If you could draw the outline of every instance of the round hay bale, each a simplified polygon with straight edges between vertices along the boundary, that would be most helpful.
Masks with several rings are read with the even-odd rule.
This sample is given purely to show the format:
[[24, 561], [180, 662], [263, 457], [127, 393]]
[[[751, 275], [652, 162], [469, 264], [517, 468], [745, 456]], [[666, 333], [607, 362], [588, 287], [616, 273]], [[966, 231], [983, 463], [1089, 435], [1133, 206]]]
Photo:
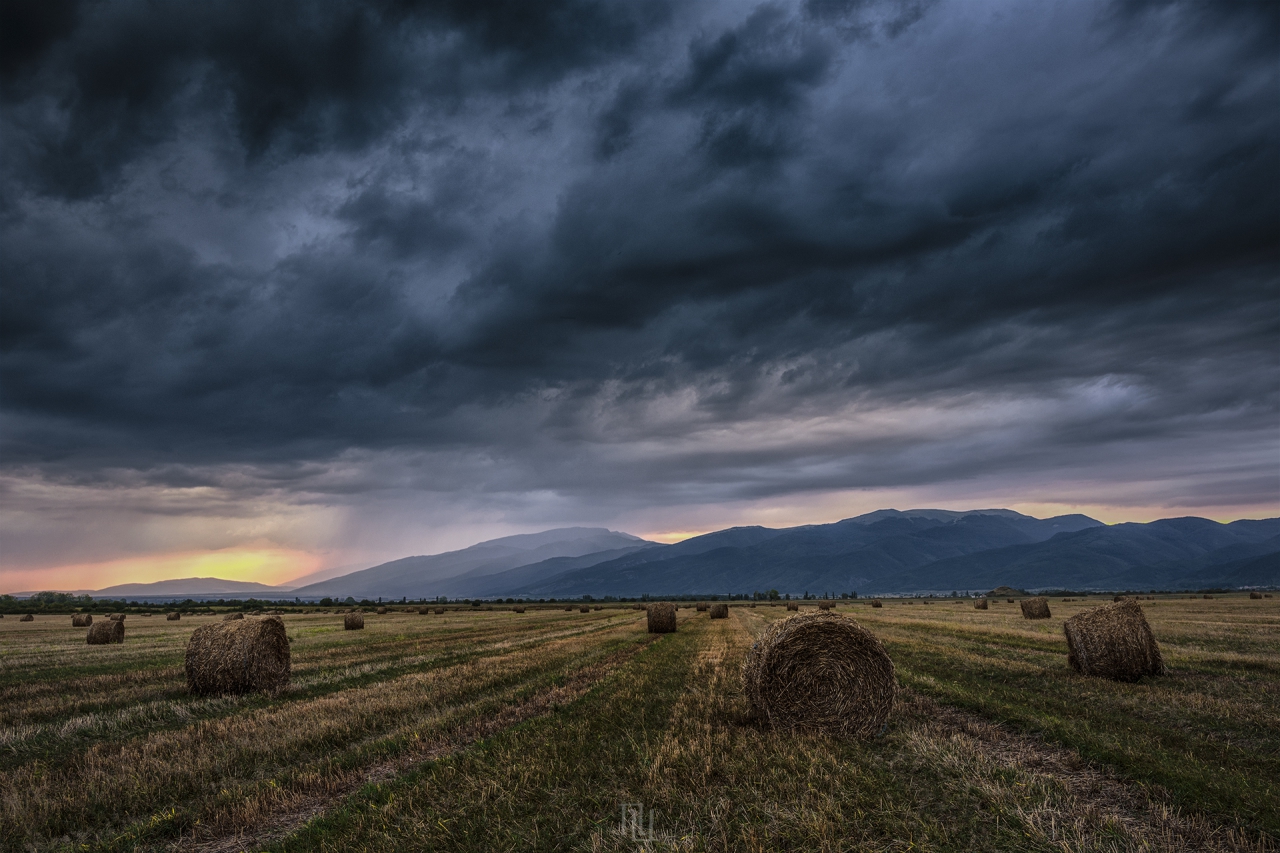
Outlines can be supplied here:
[[988, 610], [989, 606], [986, 599], [975, 599], [973, 605], [975, 610]]
[[522, 614], [526, 612], [526, 608], [523, 606], [516, 606], [512, 608], [512, 612], [519, 614]]
[[422, 607], [417, 611], [419, 615], [426, 615], [430, 613], [430, 608]]
[[571, 612], [573, 611], [573, 607], [571, 606], [567, 606], [564, 608], [564, 612]]
[[244, 614], [240, 612], [236, 612], [234, 613], [227, 613], [222, 616], [222, 621], [226, 622], [244, 620]]
[[108, 618], [113, 621], [123, 622], [126, 618], [126, 614], [120, 613], [111, 614]]
[[789, 612], [798, 612], [799, 608], [799, 604], [795, 602], [788, 602], [785, 609]]
[[602, 611], [603, 607], [598, 605], [593, 607], [594, 612], [595, 611]]
[[822, 602], [818, 604], [819, 611], [830, 611], [833, 606], [830, 602]]
[[1006, 598], [1006, 602], [1011, 604], [1015, 602], [1015, 599], [1011, 598]]
[[1115, 603], [1102, 605], [1075, 615], [1065, 621], [1063, 626], [1069, 649], [1068, 662], [1073, 669], [1081, 674], [1131, 682], [1148, 675], [1163, 675], [1165, 670], [1160, 650], [1140, 605], [1131, 598]]
[[728, 605], [724, 603], [716, 603], [710, 606], [710, 619], [724, 619], [728, 617]]
[[19, 622], [34, 622], [34, 614], [25, 614], [19, 618]]
[[94, 645], [124, 643], [124, 625], [122, 621], [107, 620], [95, 622], [89, 626], [87, 634], [87, 644]]
[[433, 610], [435, 615], [442, 615], [446, 612], [444, 607], [438, 607]]
[[704, 602], [700, 602], [696, 604], [696, 612], [706, 612], [708, 609], [708, 604]]
[[145, 612], [141, 614], [144, 617], [151, 617], [152, 614], [149, 612]]
[[376, 611], [377, 615], [385, 615], [389, 612], [387, 607], [378, 607]]
[[757, 604], [753, 602], [749, 604], [749, 607], [753, 609], [757, 607]]
[[1035, 597], [1037, 598], [1026, 599], [1020, 602], [1021, 609], [1024, 619], [1032, 620], [1041, 619], [1047, 619], [1051, 617], [1049, 606], [1048, 599], [1044, 597]]
[[1263, 594], [1259, 592], [1251, 591], [1249, 594], [1249, 599], [1254, 600], [1260, 600], [1263, 598]]
[[580, 609], [580, 613], [586, 614], [591, 612], [590, 606], [581, 606]]
[[870, 737], [883, 732], [897, 693], [894, 665], [879, 640], [850, 617], [826, 612], [807, 612], [773, 622], [748, 651], [743, 668], [745, 692], [755, 711], [775, 728], [824, 731], [847, 736]]
[[344, 630], [361, 630], [365, 627], [364, 622], [364, 614], [361, 612], [352, 612], [344, 615]]
[[1206, 595], [1203, 595], [1203, 599], [1208, 600], [1212, 600], [1213, 596], [1208, 594], [1204, 594]]
[[74, 627], [88, 627], [93, 624], [93, 618], [91, 614], [73, 614], [72, 625]]
[[166, 621], [179, 621], [181, 618], [181, 613], [174, 611], [176, 612], [169, 612], [166, 616]]
[[676, 606], [667, 602], [649, 604], [647, 611], [647, 628], [649, 633], [660, 634], [677, 632]]
[[240, 694], [259, 691], [275, 692], [287, 686], [290, 680], [291, 654], [283, 621], [277, 615], [259, 618], [210, 623], [196, 628], [187, 644], [184, 664], [188, 691], [197, 695]]
[[871, 608], [881, 608], [884, 606], [880, 600], [875, 600], [870, 603]]

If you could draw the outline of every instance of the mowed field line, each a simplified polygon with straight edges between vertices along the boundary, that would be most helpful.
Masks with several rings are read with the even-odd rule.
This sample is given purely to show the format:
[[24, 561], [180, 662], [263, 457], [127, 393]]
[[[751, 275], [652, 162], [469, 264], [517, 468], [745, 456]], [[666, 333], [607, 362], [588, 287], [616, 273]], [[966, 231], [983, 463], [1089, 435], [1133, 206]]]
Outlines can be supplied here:
[[113, 834], [133, 820], [124, 849], [147, 835], [176, 834], [189, 824], [212, 834], [246, 827], [292, 797], [326, 792], [367, 761], [402, 751], [427, 733], [455, 723], [468, 713], [494, 713], [525, 691], [547, 686], [559, 676], [644, 637], [635, 618], [598, 623], [602, 631], [574, 630], [575, 635], [532, 643], [443, 668], [400, 675], [386, 681], [335, 691], [310, 699], [286, 700], [178, 728], [94, 744], [53, 766], [33, 761], [0, 775], [0, 837], [29, 842], [66, 835], [100, 841], [102, 833]]

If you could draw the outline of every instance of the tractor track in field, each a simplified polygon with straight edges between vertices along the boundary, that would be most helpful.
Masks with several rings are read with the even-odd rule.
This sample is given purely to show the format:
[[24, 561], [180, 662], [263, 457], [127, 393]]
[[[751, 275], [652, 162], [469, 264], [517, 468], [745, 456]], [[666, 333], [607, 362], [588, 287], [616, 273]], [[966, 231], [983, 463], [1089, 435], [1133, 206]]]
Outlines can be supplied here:
[[545, 715], [580, 698], [625, 662], [658, 639], [660, 635], [646, 635], [645, 639], [632, 647], [620, 650], [570, 675], [565, 683], [544, 690], [520, 702], [507, 706], [496, 714], [467, 720], [436, 737], [421, 741], [412, 750], [393, 759], [370, 765], [358, 777], [322, 795], [310, 795], [293, 800], [290, 805], [259, 824], [251, 831], [201, 839], [184, 836], [170, 842], [155, 845], [153, 849], [199, 853], [240, 853], [257, 849], [293, 834], [313, 819], [329, 811], [365, 785], [386, 782], [408, 772], [425, 763], [457, 753], [476, 743], [523, 722]]

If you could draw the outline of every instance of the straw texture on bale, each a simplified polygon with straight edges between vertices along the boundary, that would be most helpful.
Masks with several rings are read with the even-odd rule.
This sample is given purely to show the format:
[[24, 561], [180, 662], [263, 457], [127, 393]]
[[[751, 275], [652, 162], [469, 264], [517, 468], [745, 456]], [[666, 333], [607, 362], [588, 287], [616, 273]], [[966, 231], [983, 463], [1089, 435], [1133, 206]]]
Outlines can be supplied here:
[[677, 628], [675, 605], [666, 602], [650, 604], [647, 609], [647, 628], [649, 633], [659, 634], [676, 632]]
[[878, 600], [872, 601], [870, 606], [873, 608], [882, 608], [882, 602]]
[[344, 614], [344, 630], [360, 630], [364, 628], [364, 614], [356, 612]]
[[1140, 605], [1135, 600], [1127, 599], [1117, 603], [1106, 604], [1075, 615], [1065, 621], [1063, 626], [1069, 649], [1068, 664], [1081, 674], [1131, 682], [1148, 675], [1163, 675], [1165, 670], [1160, 650]]
[[93, 617], [89, 614], [73, 614], [72, 627], [89, 627], [93, 622]]
[[710, 619], [723, 619], [728, 617], [728, 605], [724, 603], [715, 603], [710, 606]]
[[974, 602], [974, 608], [978, 610], [988, 610], [989, 606], [986, 599], [976, 599]]
[[434, 608], [434, 615], [443, 615], [445, 612], [445, 608], [441, 607]]
[[707, 603], [701, 602], [696, 604], [696, 612], [706, 612], [709, 606]]
[[96, 622], [90, 625], [87, 635], [87, 644], [94, 645], [124, 643], [124, 624], [120, 621], [105, 620]]
[[1007, 598], [1006, 601], [1008, 603], [1014, 603], [1015, 599], [1011, 598]]
[[34, 618], [33, 614], [26, 614], [19, 618], [19, 622], [33, 622]]
[[1259, 600], [1263, 598], [1263, 594], [1258, 592], [1249, 592], [1249, 598], [1252, 599]]
[[388, 608], [384, 607], [378, 607], [376, 611], [378, 615], [386, 615], [388, 612]]
[[580, 609], [580, 613], [590, 613], [591, 609], [590, 606], [581, 606]]
[[1047, 598], [1041, 597], [1026, 599], [1020, 602], [1021, 609], [1023, 617], [1030, 620], [1051, 618], [1051, 615]]
[[429, 614], [430, 610], [429, 608], [423, 607], [418, 610], [418, 615], [425, 615]]
[[118, 621], [122, 622], [126, 619], [126, 614], [116, 613], [112, 614], [108, 617], [111, 621]]
[[833, 606], [830, 602], [823, 602], [818, 605], [819, 610], [826, 611], [830, 611]]
[[516, 613], [522, 614], [526, 612], [526, 608], [522, 606], [517, 606], [512, 608], [513, 612]]
[[799, 608], [798, 603], [794, 602], [789, 602], [786, 606], [787, 611], [792, 612], [798, 612]]
[[234, 613], [223, 614], [222, 621], [238, 621], [244, 619], [244, 614], [239, 612]]
[[166, 621], [179, 621], [181, 618], [181, 613], [174, 611], [176, 612], [171, 612], [166, 615]]
[[745, 692], [755, 711], [775, 728], [824, 731], [847, 736], [870, 737], [882, 732], [895, 701], [896, 685], [894, 666], [882, 644], [872, 633], [847, 616], [825, 612], [809, 612], [772, 622], [748, 651], [743, 668]]
[[283, 620], [276, 616], [207, 624], [196, 628], [188, 642], [184, 662], [187, 685], [190, 692], [197, 695], [240, 694], [258, 691], [278, 691], [288, 686], [290, 678], [291, 656]]

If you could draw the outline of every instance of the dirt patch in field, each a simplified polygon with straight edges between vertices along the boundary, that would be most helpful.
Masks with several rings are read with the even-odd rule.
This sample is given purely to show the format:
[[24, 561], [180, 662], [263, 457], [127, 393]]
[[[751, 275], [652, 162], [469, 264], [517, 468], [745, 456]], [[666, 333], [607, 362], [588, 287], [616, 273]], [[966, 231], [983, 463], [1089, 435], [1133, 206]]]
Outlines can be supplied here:
[[417, 765], [447, 756], [520, 723], [549, 713], [580, 698], [628, 659], [660, 637], [654, 635], [572, 674], [565, 683], [542, 691], [523, 701], [507, 706], [496, 714], [466, 720], [435, 738], [421, 741], [409, 752], [391, 760], [365, 767], [357, 777], [343, 780], [341, 784], [324, 794], [293, 800], [287, 810], [282, 810], [256, 826], [253, 831], [204, 840], [183, 837], [161, 848], [198, 853], [238, 853], [259, 848], [284, 838], [302, 828], [309, 821], [336, 807], [341, 801], [365, 785], [386, 782], [413, 769]]
[[[1181, 813], [1161, 789], [1134, 784], [1086, 762], [1075, 751], [1015, 732], [979, 716], [934, 702], [910, 691], [900, 693], [900, 713], [914, 730], [908, 735], [907, 752], [941, 765], [974, 765], [963, 774], [966, 781], [983, 791], [995, 807], [1018, 816], [1038, 839], [1066, 851], [1139, 850], [1154, 853], [1179, 853], [1190, 850], [1239, 853], [1278, 850], [1273, 841], [1200, 816]], [[1024, 779], [1012, 786], [999, 773], [1012, 770]]]

